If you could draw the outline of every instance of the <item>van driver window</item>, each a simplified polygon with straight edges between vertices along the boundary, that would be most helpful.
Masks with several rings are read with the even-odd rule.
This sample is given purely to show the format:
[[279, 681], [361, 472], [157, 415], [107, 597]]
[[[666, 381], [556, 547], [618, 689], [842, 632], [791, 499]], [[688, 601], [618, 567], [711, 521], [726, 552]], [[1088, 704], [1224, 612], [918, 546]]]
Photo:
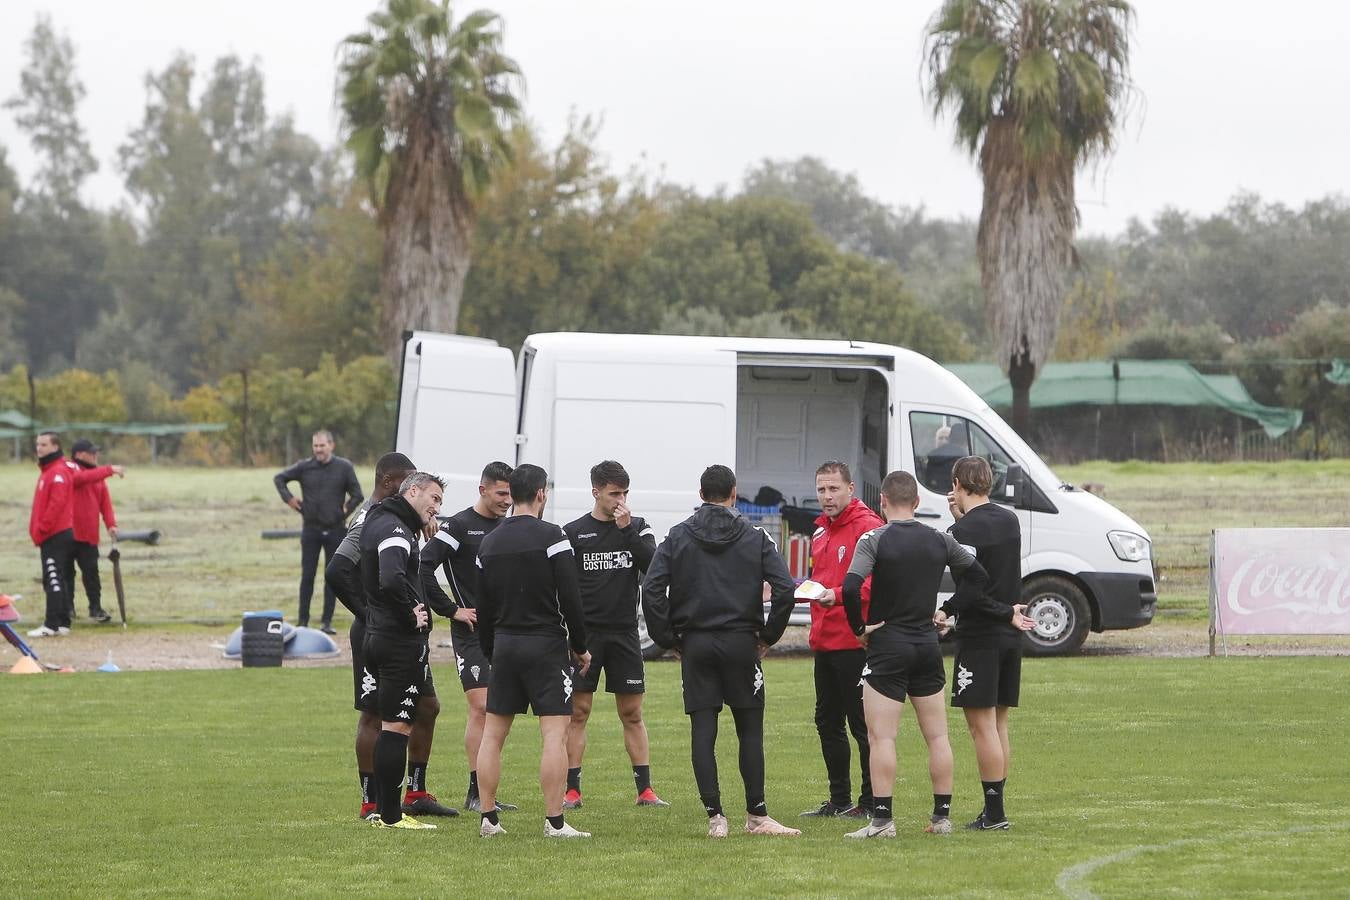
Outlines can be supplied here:
[[918, 481], [931, 491], [946, 495], [952, 488], [951, 474], [955, 461], [971, 454], [983, 457], [991, 464], [995, 483], [991, 498], [996, 499], [1003, 497], [1002, 486], [1011, 459], [980, 426], [962, 417], [944, 414], [912, 412], [910, 416], [911, 433], [914, 447], [915, 475]]

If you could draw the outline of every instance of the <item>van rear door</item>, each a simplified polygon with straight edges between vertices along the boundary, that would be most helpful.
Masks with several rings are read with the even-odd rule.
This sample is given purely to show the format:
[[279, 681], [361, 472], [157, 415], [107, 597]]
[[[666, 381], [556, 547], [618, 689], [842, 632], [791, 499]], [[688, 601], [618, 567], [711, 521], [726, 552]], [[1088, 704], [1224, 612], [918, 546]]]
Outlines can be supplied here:
[[500, 460], [514, 466], [516, 459], [516, 397], [514, 364], [511, 351], [488, 340], [415, 331], [405, 343], [397, 426], [397, 448], [423, 470], [434, 472], [446, 480], [446, 506], [452, 510], [475, 499], [482, 469], [489, 461]]
[[589, 469], [604, 458], [617, 458], [627, 469], [632, 480], [632, 509], [651, 523], [659, 538], [699, 506], [698, 485], [703, 469], [716, 462], [734, 467], [736, 440], [736, 358], [734, 352], [705, 349], [654, 350], [647, 348], [581, 356], [570, 351], [556, 361], [550, 459], [528, 460], [531, 443], [525, 446], [525, 460], [545, 464], [555, 481], [548, 519], [565, 524], [593, 508]]

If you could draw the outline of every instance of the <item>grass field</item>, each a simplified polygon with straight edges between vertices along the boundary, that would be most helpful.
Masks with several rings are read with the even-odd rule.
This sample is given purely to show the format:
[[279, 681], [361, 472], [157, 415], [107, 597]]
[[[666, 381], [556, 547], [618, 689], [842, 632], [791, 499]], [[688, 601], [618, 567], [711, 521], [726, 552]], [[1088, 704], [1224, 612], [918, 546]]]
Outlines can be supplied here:
[[[588, 842], [546, 842], [535, 773], [538, 739], [533, 721], [521, 719], [509, 744], [502, 795], [523, 807], [504, 819], [510, 834], [489, 843], [476, 838], [476, 817], [445, 821], [436, 832], [381, 832], [357, 822], [349, 673], [343, 669], [261, 669], [8, 679], [0, 696], [7, 822], [0, 862], [0, 896], [576, 896], [991, 896], [1060, 894], [1070, 896], [1329, 896], [1350, 894], [1350, 785], [1345, 754], [1350, 728], [1341, 698], [1350, 692], [1350, 668], [1344, 659], [1137, 659], [1028, 660], [1023, 683], [1024, 708], [1013, 719], [1014, 764], [1008, 790], [1011, 832], [933, 837], [920, 832], [930, 803], [921, 746], [911, 720], [902, 725], [896, 807], [902, 826], [898, 840], [854, 845], [841, 837], [852, 823], [795, 818], [825, 796], [823, 769], [811, 721], [810, 661], [774, 658], [767, 662], [769, 806], [783, 820], [806, 823], [800, 839], [754, 838], [738, 833], [718, 845], [707, 841], [688, 759], [688, 735], [674, 663], [653, 664], [647, 708], [656, 785], [675, 805], [670, 810], [636, 810], [617, 723], [598, 704], [585, 773], [586, 807], [569, 818], [596, 835]], [[463, 798], [462, 706], [449, 668], [436, 671], [446, 700], [429, 785], [451, 803]], [[958, 772], [955, 811], [964, 820], [977, 811], [978, 790], [969, 740], [951, 717]], [[733, 732], [727, 721], [720, 746], [723, 792], [729, 812], [740, 807]]]
[[[126, 544], [123, 563], [135, 622], [233, 624], [242, 610], [277, 607], [293, 616], [299, 565], [299, 541], [264, 541], [258, 536], [263, 529], [298, 528], [300, 518], [281, 503], [271, 485], [271, 470], [135, 467], [125, 479], [110, 482], [121, 523], [126, 530], [161, 529], [166, 537], [158, 547]], [[1202, 620], [1206, 616], [1209, 531], [1216, 527], [1319, 525], [1350, 525], [1350, 460], [1323, 462], [1208, 464], [1096, 463], [1057, 468], [1058, 475], [1075, 484], [1093, 480], [1107, 485], [1107, 499], [1138, 520], [1149, 531], [1161, 570], [1160, 615]], [[36, 554], [27, 536], [28, 513], [37, 472], [35, 465], [0, 465], [0, 589], [40, 598]], [[446, 498], [447, 509], [461, 509], [471, 498]], [[359, 472], [369, 490], [370, 471]]]

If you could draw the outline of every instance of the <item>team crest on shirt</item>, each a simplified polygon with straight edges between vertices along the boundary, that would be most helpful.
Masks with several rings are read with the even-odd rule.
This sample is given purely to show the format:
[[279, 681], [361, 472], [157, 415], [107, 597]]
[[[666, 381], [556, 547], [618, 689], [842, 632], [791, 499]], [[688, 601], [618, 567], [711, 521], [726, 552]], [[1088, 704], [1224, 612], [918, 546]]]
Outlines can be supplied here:
[[960, 694], [973, 683], [973, 673], [962, 665], [958, 667], [957, 678], [957, 693]]
[[838, 548], [837, 556], [838, 562], [842, 563], [843, 560], [846, 554], [846, 547], [841, 544]]

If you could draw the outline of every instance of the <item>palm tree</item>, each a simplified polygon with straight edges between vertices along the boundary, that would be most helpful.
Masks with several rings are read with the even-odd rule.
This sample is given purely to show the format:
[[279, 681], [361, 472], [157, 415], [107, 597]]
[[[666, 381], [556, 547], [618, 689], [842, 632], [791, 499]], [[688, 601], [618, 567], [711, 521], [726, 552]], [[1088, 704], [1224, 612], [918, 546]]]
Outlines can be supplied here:
[[1079, 165], [1110, 152], [1127, 95], [1128, 40], [1134, 12], [1127, 0], [947, 0], [927, 26], [925, 54], [930, 96], [935, 114], [954, 113], [957, 143], [978, 158], [985, 188], [976, 244], [984, 291], [998, 356], [1013, 387], [1013, 426], [1025, 435], [1029, 422], [1029, 390], [1053, 346], [1067, 274], [1075, 259], [1073, 236], [1078, 220], [1073, 178]]
[[518, 64], [503, 54], [500, 18], [490, 11], [474, 11], [454, 26], [449, 0], [387, 0], [384, 8], [368, 16], [368, 30], [345, 38], [341, 46], [339, 93], [349, 150], [354, 154], [357, 175], [368, 183], [384, 235], [382, 278], [382, 335], [389, 355], [398, 356], [402, 330], [413, 328], [452, 332], [456, 329], [476, 216], [476, 205], [499, 168], [510, 161], [510, 130], [520, 119], [519, 91], [523, 82]]

